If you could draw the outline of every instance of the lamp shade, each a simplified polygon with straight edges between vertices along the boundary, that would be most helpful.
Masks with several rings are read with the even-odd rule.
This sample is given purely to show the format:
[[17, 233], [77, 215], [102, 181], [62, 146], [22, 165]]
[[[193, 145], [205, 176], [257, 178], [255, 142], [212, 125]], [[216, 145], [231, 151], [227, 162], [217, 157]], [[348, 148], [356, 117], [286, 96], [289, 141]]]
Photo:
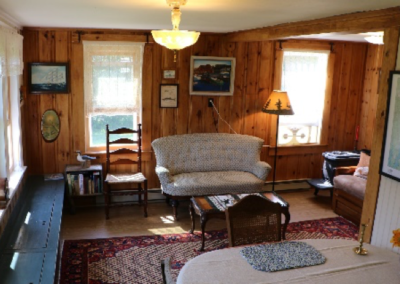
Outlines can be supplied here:
[[179, 30], [153, 30], [152, 33], [154, 39], [157, 43], [166, 47], [172, 50], [179, 50], [196, 43], [199, 37], [200, 33], [198, 32]]
[[294, 113], [292, 109], [290, 101], [287, 92], [284, 91], [274, 90], [270, 95], [262, 109], [263, 112], [271, 114], [282, 115], [293, 115]]

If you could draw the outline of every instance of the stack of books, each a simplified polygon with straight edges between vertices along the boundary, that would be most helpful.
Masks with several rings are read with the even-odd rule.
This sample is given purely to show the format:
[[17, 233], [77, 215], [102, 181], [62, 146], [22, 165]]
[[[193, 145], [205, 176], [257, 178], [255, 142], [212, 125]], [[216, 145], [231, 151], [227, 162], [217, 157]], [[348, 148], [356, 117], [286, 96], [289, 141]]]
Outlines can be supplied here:
[[82, 195], [86, 195], [101, 194], [102, 192], [101, 176], [99, 172], [93, 171], [95, 172], [88, 172], [72, 174], [74, 173], [68, 173], [67, 176], [68, 189], [71, 196]]
[[0, 209], [4, 209], [6, 206], [9, 199], [9, 194], [7, 178], [0, 178]]

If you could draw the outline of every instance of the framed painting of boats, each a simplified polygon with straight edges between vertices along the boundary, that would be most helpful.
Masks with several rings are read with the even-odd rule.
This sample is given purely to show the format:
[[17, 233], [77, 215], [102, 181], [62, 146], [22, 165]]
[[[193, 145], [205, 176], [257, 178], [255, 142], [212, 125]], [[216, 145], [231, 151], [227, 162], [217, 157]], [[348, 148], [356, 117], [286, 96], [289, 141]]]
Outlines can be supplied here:
[[235, 67], [235, 58], [227, 57], [215, 57], [191, 56], [190, 79], [189, 86], [191, 95], [228, 96], [232, 96], [234, 89]]
[[161, 84], [160, 87], [160, 108], [177, 108], [178, 106], [178, 93], [179, 87], [178, 89], [179, 84]]
[[35, 94], [65, 94], [69, 93], [69, 63], [29, 63], [29, 81], [28, 85], [30, 93]]

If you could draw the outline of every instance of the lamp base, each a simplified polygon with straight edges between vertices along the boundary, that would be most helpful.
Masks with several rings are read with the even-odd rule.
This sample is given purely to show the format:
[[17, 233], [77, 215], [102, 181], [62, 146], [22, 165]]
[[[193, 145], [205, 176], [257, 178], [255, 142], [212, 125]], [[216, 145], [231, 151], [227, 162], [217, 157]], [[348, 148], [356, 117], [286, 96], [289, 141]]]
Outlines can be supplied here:
[[353, 247], [353, 250], [356, 254], [361, 255], [366, 255], [368, 254], [368, 250], [364, 248], [359, 247], [355, 247], [354, 249]]

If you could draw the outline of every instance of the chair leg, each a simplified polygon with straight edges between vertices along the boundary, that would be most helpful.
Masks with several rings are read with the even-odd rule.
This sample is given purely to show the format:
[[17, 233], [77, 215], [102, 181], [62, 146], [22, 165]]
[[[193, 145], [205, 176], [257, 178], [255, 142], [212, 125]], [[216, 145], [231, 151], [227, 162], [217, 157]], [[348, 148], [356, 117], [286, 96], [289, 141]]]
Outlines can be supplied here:
[[179, 205], [179, 201], [177, 200], [171, 199], [171, 204], [173, 208], [173, 215], [174, 221], [178, 221], [178, 216], [177, 209]]
[[139, 193], [138, 197], [138, 203], [141, 204], [142, 204], [142, 194], [141, 194], [143, 190], [142, 185], [140, 184], [138, 186], [140, 195]]
[[[147, 188], [148, 190], [147, 184], [147, 180], [145, 180], [144, 183], [144, 205], [143, 203], [144, 211], [144, 217], [147, 217], [148, 216], [147, 209], [148, 199], [148, 195], [147, 195], [148, 193]], [[141, 196], [141, 195], [142, 194], [138, 195]]]
[[104, 191], [105, 205], [105, 217], [108, 221], [109, 217], [109, 206], [110, 202], [109, 187], [108, 183], [105, 183]]

